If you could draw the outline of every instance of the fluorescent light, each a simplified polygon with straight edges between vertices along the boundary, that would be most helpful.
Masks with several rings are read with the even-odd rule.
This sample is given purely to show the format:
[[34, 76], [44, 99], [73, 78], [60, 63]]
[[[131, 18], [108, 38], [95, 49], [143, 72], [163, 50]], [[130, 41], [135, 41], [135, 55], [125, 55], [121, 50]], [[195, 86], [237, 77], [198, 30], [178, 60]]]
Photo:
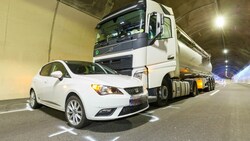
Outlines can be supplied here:
[[226, 65], [226, 69], [228, 66], [229, 65]]
[[225, 63], [228, 63], [228, 60], [225, 60]]

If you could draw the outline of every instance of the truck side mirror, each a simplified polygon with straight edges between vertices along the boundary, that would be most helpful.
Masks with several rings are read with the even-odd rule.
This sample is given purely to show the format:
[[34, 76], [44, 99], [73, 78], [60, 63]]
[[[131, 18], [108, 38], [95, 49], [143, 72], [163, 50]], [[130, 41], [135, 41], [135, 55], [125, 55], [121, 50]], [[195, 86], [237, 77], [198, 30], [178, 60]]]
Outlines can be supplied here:
[[149, 19], [149, 30], [147, 31], [149, 31], [148, 35], [149, 33], [149, 38], [148, 45], [152, 45], [156, 40], [162, 33], [163, 32], [163, 28], [162, 26], [164, 21], [163, 20], [163, 15], [159, 13], [154, 12], [150, 14]]

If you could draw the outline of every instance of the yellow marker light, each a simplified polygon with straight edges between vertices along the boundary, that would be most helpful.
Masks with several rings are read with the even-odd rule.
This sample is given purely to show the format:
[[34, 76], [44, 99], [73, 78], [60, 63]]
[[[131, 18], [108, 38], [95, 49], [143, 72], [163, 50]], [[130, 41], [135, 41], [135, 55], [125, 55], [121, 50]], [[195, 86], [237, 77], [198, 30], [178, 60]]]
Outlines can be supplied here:
[[190, 72], [188, 68], [183, 68], [179, 71], [182, 73], [189, 73]]
[[202, 79], [199, 79], [195, 82], [197, 82], [197, 87], [198, 89], [202, 89], [203, 88], [203, 84]]

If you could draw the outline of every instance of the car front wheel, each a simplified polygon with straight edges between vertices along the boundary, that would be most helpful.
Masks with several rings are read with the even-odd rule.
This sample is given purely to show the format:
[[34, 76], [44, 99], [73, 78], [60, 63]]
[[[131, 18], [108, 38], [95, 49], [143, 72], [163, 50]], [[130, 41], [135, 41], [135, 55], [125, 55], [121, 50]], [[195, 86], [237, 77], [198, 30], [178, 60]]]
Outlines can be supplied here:
[[78, 129], [88, 125], [89, 123], [88, 119], [86, 117], [84, 108], [82, 103], [80, 99], [76, 96], [71, 96], [71, 98], [70, 96], [66, 102], [65, 113], [65, 115], [67, 120], [70, 126], [71, 126]]

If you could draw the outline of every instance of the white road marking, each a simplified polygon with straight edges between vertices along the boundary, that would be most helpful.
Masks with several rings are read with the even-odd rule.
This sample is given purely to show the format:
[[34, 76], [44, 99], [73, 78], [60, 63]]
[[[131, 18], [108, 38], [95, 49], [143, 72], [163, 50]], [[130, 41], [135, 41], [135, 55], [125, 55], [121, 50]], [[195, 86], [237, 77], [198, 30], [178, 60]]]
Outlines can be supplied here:
[[0, 112], [0, 116], [2, 114], [6, 114], [11, 113], [24, 111], [28, 111], [29, 110], [25, 108], [25, 109], [12, 110], [10, 111]]
[[116, 137], [112, 140], [110, 141], [115, 141], [119, 139], [121, 137]]
[[168, 106], [161, 109], [180, 109], [180, 107], [173, 106], [170, 105]]
[[209, 95], [212, 96], [216, 94], [216, 93], [220, 91], [221, 90], [218, 90], [214, 92]]
[[13, 110], [8, 111], [0, 112], [0, 116], [2, 114], [14, 113], [16, 112], [27, 111], [32, 111], [34, 110], [30, 107], [29, 103], [26, 103], [26, 108], [21, 109]]
[[154, 111], [147, 111], [146, 113], [150, 114], [154, 113]]
[[160, 119], [156, 116], [145, 113], [139, 113], [142, 115], [149, 117], [150, 117], [152, 118], [148, 121], [150, 122], [154, 122], [159, 120]]
[[30, 106], [29, 103], [26, 103], [26, 109], [30, 111], [34, 111], [33, 110]]
[[84, 138], [88, 140], [89, 141], [97, 141], [95, 139], [90, 136], [85, 136]]
[[[85, 136], [83, 137], [89, 141], [99, 141], [90, 136]], [[109, 141], [116, 141], [121, 137], [117, 136], [119, 137], [116, 137], [113, 139]], [[103, 139], [102, 138], [102, 140], [103, 140]]]
[[67, 128], [63, 126], [59, 126], [60, 129], [62, 129], [62, 131], [57, 132], [50, 135], [47, 137], [51, 137], [59, 135], [67, 132], [74, 135], [76, 135], [78, 134], [73, 131], [75, 129], [71, 128]]

